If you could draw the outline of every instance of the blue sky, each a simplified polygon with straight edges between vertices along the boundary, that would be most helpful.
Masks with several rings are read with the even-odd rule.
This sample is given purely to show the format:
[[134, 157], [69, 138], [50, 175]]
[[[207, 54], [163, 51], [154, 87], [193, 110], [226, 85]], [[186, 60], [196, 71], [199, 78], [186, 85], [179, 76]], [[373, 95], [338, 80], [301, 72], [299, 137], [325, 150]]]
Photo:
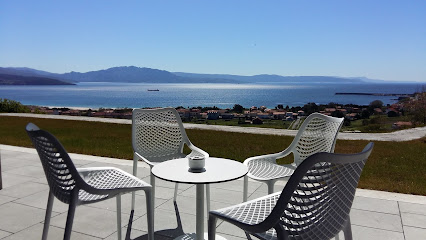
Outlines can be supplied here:
[[117, 66], [135, 66], [182, 72], [234, 74], [242, 75], [275, 74], [287, 76], [314, 75], [353, 77], [366, 77], [374, 79], [406, 81], [426, 81], [426, 1], [363, 0], [345, 1], [340, 0], [258, 1], [220, 0], [210, 1], [192, 0], [124, 1], [77, 1], [14, 0], [0, 2], [0, 67], [29, 67], [59, 73], [74, 71], [85, 72]]

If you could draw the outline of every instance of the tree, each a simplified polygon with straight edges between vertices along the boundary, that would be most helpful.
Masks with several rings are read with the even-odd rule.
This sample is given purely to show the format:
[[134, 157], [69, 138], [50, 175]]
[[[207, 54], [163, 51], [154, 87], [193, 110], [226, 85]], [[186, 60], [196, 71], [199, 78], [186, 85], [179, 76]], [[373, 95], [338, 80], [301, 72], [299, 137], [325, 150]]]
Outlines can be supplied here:
[[336, 108], [336, 106], [337, 104], [333, 102], [331, 102], [327, 104], [327, 107], [330, 108]]
[[351, 126], [351, 121], [350, 120], [345, 118], [343, 124], [345, 126]]
[[235, 104], [232, 110], [233, 112], [238, 113], [243, 113], [244, 109], [244, 107], [238, 104]]
[[398, 117], [399, 115], [399, 113], [394, 111], [390, 111], [387, 113], [388, 117]]
[[370, 115], [371, 115], [369, 111], [367, 110], [363, 110], [361, 114], [361, 118], [364, 119], [369, 119]]
[[337, 110], [333, 112], [332, 112], [331, 116], [333, 117], [342, 118], [344, 117], [344, 115], [341, 111]]
[[373, 101], [369, 104], [369, 108], [367, 109], [371, 112], [369, 113], [374, 113], [374, 109], [376, 108], [380, 108], [380, 110], [383, 106], [383, 102], [379, 100], [375, 100]]
[[318, 112], [319, 111], [319, 107], [314, 103], [307, 103], [309, 104], [305, 104], [302, 108], [306, 115], [309, 115], [315, 112]]
[[412, 115], [412, 121], [415, 122], [419, 122], [425, 124], [426, 124], [426, 90], [423, 86], [422, 92], [416, 94], [413, 100], [412, 100], [406, 104], [409, 114]]

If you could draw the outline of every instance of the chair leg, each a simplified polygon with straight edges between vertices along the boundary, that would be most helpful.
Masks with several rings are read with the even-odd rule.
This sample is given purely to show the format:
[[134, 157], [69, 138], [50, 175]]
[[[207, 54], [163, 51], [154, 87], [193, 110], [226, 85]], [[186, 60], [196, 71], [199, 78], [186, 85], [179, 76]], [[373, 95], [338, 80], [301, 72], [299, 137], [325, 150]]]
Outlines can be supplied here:
[[154, 207], [152, 204], [152, 188], [148, 189], [145, 190], [145, 191], [147, 207], [147, 214], [148, 232], [148, 239], [150, 240], [154, 240]]
[[72, 228], [74, 217], [75, 212], [77, 204], [78, 196], [78, 191], [73, 191], [72, 194], [69, 206], [68, 212], [65, 229], [64, 236], [64, 240], [70, 240], [71, 232], [72, 232]]
[[[137, 175], [137, 171], [138, 161], [139, 159], [136, 154], [134, 154], [133, 159], [133, 175], [135, 176]], [[135, 208], [135, 192], [132, 192], [132, 199], [131, 210], [134, 210]]]
[[207, 214], [207, 218], [209, 218], [210, 206], [210, 184], [206, 184], [206, 206]]
[[119, 193], [116, 197], [116, 203], [117, 219], [117, 228], [118, 240], [121, 240], [122, 236], [121, 229], [121, 196]]
[[244, 176], [243, 194], [243, 202], [246, 202], [248, 197], [248, 176]]
[[51, 214], [53, 205], [54, 197], [53, 193], [49, 190], [48, 200], [45, 217], [44, 226], [42, 236], [42, 240], [46, 240], [47, 239], [50, 222]]
[[208, 221], [208, 240], [215, 240], [216, 232], [216, 225], [217, 219], [216, 217], [212, 215], [213, 216], [209, 216]]
[[346, 222], [346, 225], [343, 230], [344, 235], [345, 239], [346, 240], [352, 240], [352, 236], [351, 225], [350, 218], [349, 216]]
[[274, 187], [275, 181], [269, 181], [267, 182], [268, 190], [268, 194], [272, 194], [274, 191]]
[[152, 190], [151, 191], [152, 193], [151, 196], [152, 194], [151, 199], [152, 197], [151, 201], [153, 206], [155, 207], [155, 177], [151, 172], [150, 177], [150, 183], [152, 187]]
[[174, 197], [174, 201], [175, 203], [177, 199], [178, 187], [178, 183], [175, 183]]

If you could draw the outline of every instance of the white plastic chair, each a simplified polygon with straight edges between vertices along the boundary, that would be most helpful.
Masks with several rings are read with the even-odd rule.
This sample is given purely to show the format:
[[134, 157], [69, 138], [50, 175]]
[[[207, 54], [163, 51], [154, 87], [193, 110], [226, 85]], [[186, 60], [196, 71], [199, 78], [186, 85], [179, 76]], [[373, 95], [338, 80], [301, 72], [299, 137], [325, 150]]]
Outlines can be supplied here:
[[[198, 148], [192, 144], [187, 136], [180, 117], [175, 108], [160, 108], [158, 109], [134, 109], [132, 115], [132, 143], [134, 152], [133, 173], [136, 177], [137, 171], [137, 165], [139, 158], [147, 163], [151, 168], [156, 164], [169, 160], [194, 156], [201, 156], [205, 158], [209, 157], [208, 153]], [[155, 177], [152, 173], [150, 176], [150, 183], [153, 187], [152, 192], [153, 206], [155, 197]], [[191, 151], [190, 155], [183, 154], [183, 150], [185, 143]], [[206, 186], [207, 202], [207, 208], [209, 211], [209, 185]], [[178, 185], [176, 182], [174, 194], [174, 201], [176, 201], [178, 189]], [[133, 194], [132, 205], [132, 209], [134, 209], [134, 196]]]
[[[311, 155], [318, 152], [334, 152], [334, 148], [337, 136], [344, 119], [340, 118], [331, 117], [318, 113], [313, 113], [306, 118], [293, 141], [288, 148], [283, 151], [278, 153], [259, 156], [247, 158], [243, 163], [248, 166], [249, 172], [244, 178], [243, 201], [247, 201], [248, 193], [248, 178], [263, 182], [268, 185], [268, 194], [274, 193], [274, 183], [279, 180], [287, 179], [291, 176], [298, 165], [305, 159]], [[293, 153], [294, 157], [294, 162], [291, 164], [280, 165], [276, 163], [276, 160], [284, 157], [291, 153]]]
[[337, 154], [321, 152], [310, 156], [298, 166], [281, 192], [277, 192], [260, 198], [222, 209], [211, 211], [208, 224], [208, 240], [215, 240], [215, 232], [217, 219], [221, 219], [238, 227], [245, 231], [247, 238], [251, 239], [251, 235], [264, 240], [306, 239], [315, 240], [326, 240], [337, 236], [342, 229], [346, 240], [352, 240], [351, 224], [349, 216], [359, 179], [364, 166], [372, 150], [374, 143], [369, 143], [360, 154]]
[[106, 167], [80, 168], [76, 168], [65, 149], [53, 135], [45, 131], [39, 129], [36, 125], [30, 123], [26, 126], [26, 130], [33, 143], [38, 153], [50, 188], [43, 230], [42, 240], [46, 240], [47, 238], [50, 220], [53, 204], [54, 196], [62, 202], [69, 205], [64, 235], [64, 240], [69, 240], [71, 235], [75, 210], [78, 205], [89, 204], [105, 200], [114, 197], [117, 199], [117, 227], [118, 239], [121, 239], [121, 194], [141, 190], [145, 191], [147, 208], [148, 232], [148, 236], [149, 240], [154, 240], [153, 206], [151, 204], [151, 185], [118, 168]]

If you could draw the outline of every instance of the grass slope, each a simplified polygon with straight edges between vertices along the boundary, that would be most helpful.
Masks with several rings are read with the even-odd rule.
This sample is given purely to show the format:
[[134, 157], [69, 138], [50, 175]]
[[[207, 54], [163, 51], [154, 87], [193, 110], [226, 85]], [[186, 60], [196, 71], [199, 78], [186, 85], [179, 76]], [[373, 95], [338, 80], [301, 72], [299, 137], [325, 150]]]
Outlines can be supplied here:
[[[31, 143], [24, 129], [27, 122], [33, 122], [43, 129], [49, 131], [57, 137], [69, 152], [127, 159], [132, 159], [131, 125], [78, 121], [30, 118], [8, 117], [0, 117], [0, 143], [10, 145], [32, 147]], [[426, 138], [418, 140], [403, 142], [375, 142], [375, 147], [364, 169], [359, 186], [362, 188], [421, 195], [426, 195]], [[193, 144], [208, 152], [211, 156], [228, 158], [243, 161], [248, 157], [281, 151], [291, 143], [293, 137], [236, 133], [188, 129], [187, 133]], [[353, 153], [360, 152], [368, 141], [337, 140], [335, 153]], [[290, 157], [279, 161], [282, 163], [291, 161]]]

